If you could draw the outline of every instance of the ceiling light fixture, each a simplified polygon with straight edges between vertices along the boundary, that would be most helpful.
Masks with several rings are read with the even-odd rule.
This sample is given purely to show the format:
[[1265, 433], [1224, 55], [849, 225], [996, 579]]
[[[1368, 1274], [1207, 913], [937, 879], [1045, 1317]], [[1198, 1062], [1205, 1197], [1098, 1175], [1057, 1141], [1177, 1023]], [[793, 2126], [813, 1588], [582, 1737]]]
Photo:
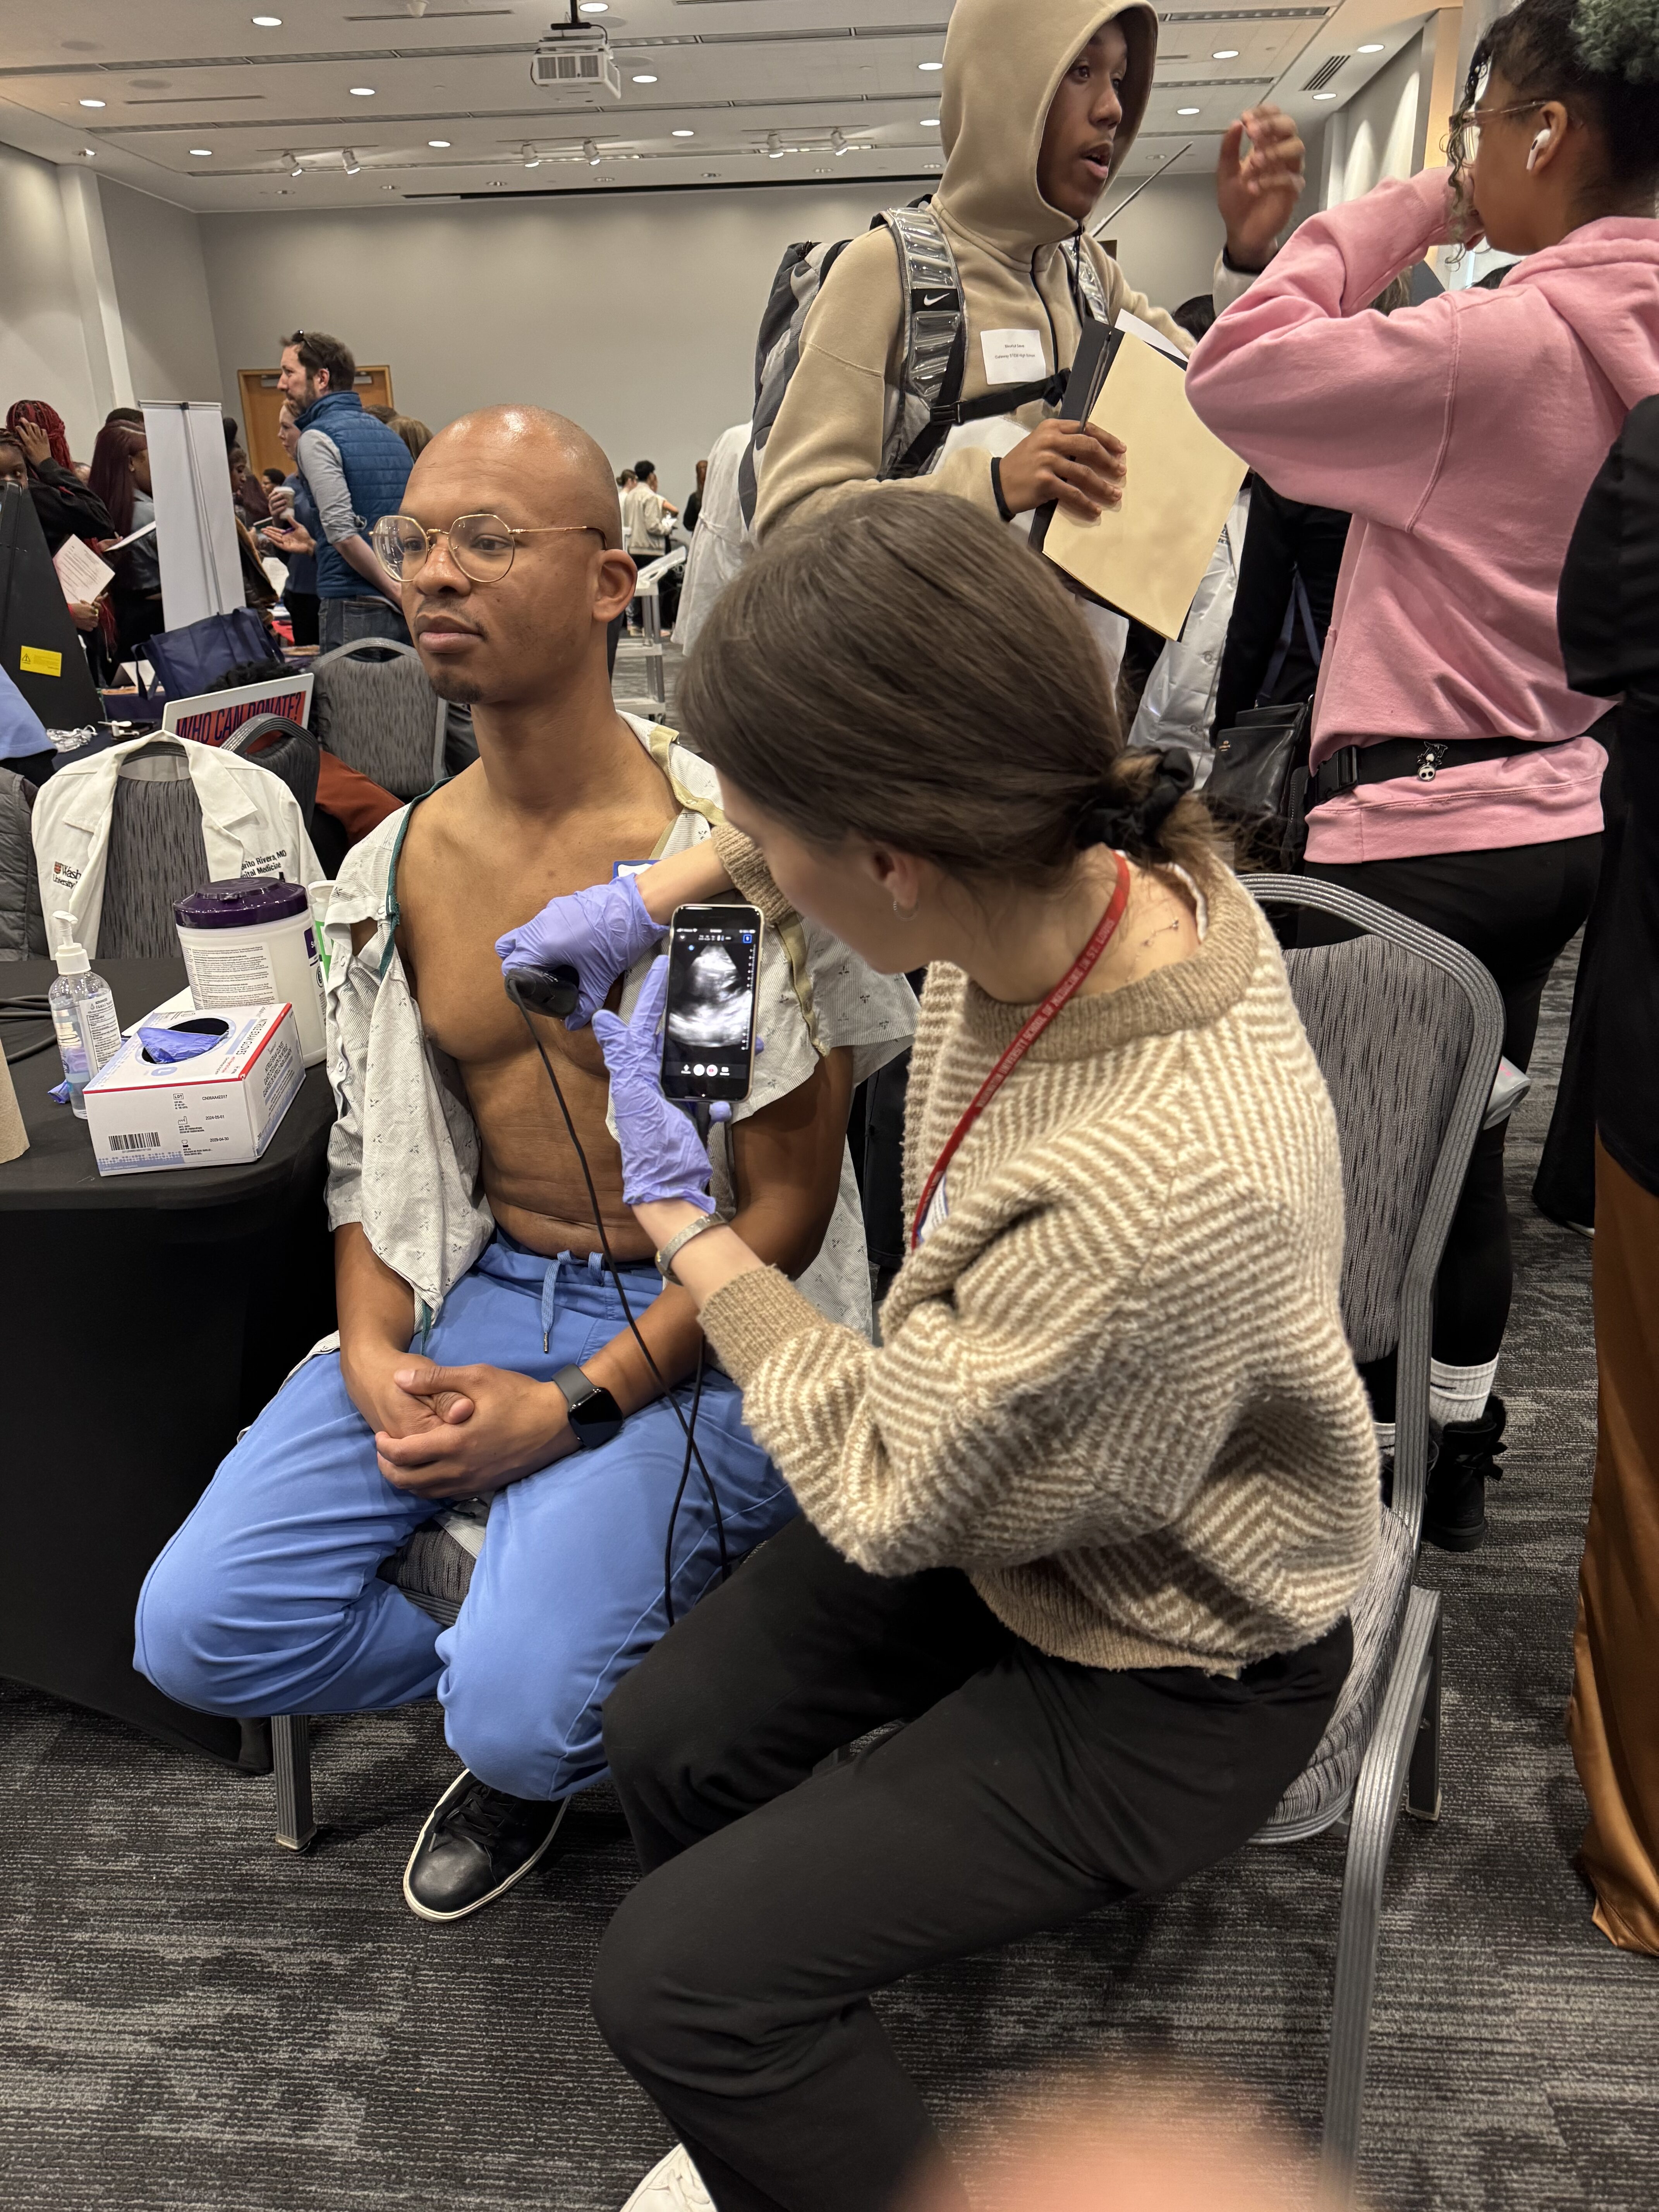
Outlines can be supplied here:
[[782, 157], [784, 150], [780, 140], [779, 135], [775, 131], [767, 133], [766, 143], [766, 149], [769, 158], [775, 160]]
[[359, 86], [349, 88], [352, 97], [370, 97], [376, 96], [376, 88]]
[[582, 141], [582, 152], [590, 166], [599, 166], [602, 156], [596, 142], [590, 138]]
[[96, 150], [90, 147], [83, 147], [82, 151], [82, 158], [88, 160], [93, 160], [96, 158]]
[[1358, 53], [1369, 55], [1384, 52], [1384, 42], [1379, 41], [1360, 43], [1356, 49]]
[[1239, 55], [1239, 50], [1236, 49], [1212, 50], [1212, 58], [1218, 61], [1237, 58]]
[[453, 143], [447, 140], [434, 139], [427, 142], [428, 148], [438, 150], [447, 149]]
[[212, 149], [198, 148], [188, 149], [191, 158], [208, 158], [211, 156]]
[[942, 61], [924, 61], [918, 64], [919, 70], [927, 73], [935, 73], [942, 70], [943, 65]]
[[695, 135], [694, 131], [689, 128], [676, 128], [670, 134], [676, 138], [687, 139], [690, 138]]
[[96, 98], [83, 98], [78, 102], [82, 107], [88, 109], [102, 109], [107, 105], [104, 100]]
[[653, 73], [637, 73], [631, 77], [631, 82], [636, 85], [649, 85], [656, 83], [659, 80]]
[[360, 173], [361, 167], [354, 150], [349, 148], [343, 149], [342, 159], [345, 174], [355, 175]]
[[283, 18], [270, 15], [256, 15], [250, 19], [256, 27], [281, 27]]
[[524, 164], [526, 169], [533, 169], [540, 165], [541, 157], [535, 150], [532, 144], [527, 142], [520, 149]]
[[1314, 94], [1313, 97], [1316, 101], [1326, 101], [1336, 100], [1339, 95], [1333, 90], [1323, 90]]
[[842, 130], [838, 125], [831, 132], [830, 144], [834, 155], [838, 158], [851, 150], [850, 147]]
[[1178, 107], [1176, 112], [1178, 117], [1185, 118], [1197, 116], [1200, 112], [1200, 106], [1193, 106]]
[[586, 15], [597, 15], [608, 12], [608, 0], [580, 0], [580, 12]]
[[939, 128], [940, 118], [932, 117], [921, 118], [921, 127], [927, 128]]

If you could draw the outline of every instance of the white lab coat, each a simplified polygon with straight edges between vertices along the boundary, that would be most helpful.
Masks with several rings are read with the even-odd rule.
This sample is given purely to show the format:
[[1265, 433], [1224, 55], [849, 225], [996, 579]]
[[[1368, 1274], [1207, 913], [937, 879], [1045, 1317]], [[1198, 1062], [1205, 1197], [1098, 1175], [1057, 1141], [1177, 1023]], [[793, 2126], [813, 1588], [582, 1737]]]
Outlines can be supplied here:
[[697, 524], [692, 538], [675, 628], [675, 641], [688, 652], [720, 596], [736, 577], [752, 550], [752, 541], [743, 520], [738, 474], [750, 437], [750, 426], [746, 421], [721, 432], [711, 449]]
[[59, 940], [51, 917], [61, 910], [74, 915], [74, 939], [96, 956], [114, 792], [122, 763], [142, 745], [161, 742], [176, 744], [183, 754], [200, 809], [210, 881], [256, 878], [311, 884], [324, 877], [294, 796], [275, 775], [251, 761], [192, 739], [137, 737], [84, 761], [64, 763], [40, 788], [33, 811], [32, 830], [41, 898], [51, 943]]
[[1128, 742], [1133, 750], [1180, 746], [1192, 754], [1204, 781], [1212, 758], [1211, 733], [1221, 663], [1236, 593], [1250, 496], [1248, 487], [1238, 495], [1196, 592], [1179, 639], [1165, 643], [1146, 687]]

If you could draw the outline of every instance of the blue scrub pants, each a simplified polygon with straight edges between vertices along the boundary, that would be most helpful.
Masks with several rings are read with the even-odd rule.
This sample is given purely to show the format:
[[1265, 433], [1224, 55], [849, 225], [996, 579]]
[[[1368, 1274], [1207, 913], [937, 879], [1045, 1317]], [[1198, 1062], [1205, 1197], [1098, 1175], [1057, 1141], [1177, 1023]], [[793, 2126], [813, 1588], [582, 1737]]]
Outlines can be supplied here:
[[[669, 1405], [659, 1401], [632, 1416], [609, 1446], [566, 1457], [496, 1493], [468, 1595], [453, 1627], [443, 1631], [376, 1571], [411, 1532], [441, 1509], [387, 1482], [378, 1470], [372, 1432], [349, 1398], [333, 1352], [303, 1364], [243, 1436], [148, 1575], [137, 1607], [135, 1664], [157, 1687], [185, 1705], [234, 1717], [380, 1710], [437, 1694], [452, 1749], [485, 1783], [525, 1798], [556, 1799], [604, 1776], [600, 1712], [610, 1691], [665, 1633], [664, 1571], [669, 1516], [684, 1460], [684, 1435]], [[545, 1261], [500, 1233], [444, 1304], [427, 1351], [441, 1365], [488, 1363], [544, 1380], [592, 1355], [626, 1325], [617, 1289], [599, 1259]], [[705, 1375], [696, 1438], [720, 1499], [728, 1553], [734, 1560], [778, 1530], [796, 1511], [783, 1480], [744, 1426], [738, 1387], [711, 1368]], [[694, 1463], [675, 1522], [673, 1591], [676, 1615], [687, 1612], [719, 1577], [719, 1543], [708, 1492]], [[650, 1266], [623, 1271], [636, 1317], [661, 1288]], [[690, 1384], [674, 1394], [689, 1418]]]

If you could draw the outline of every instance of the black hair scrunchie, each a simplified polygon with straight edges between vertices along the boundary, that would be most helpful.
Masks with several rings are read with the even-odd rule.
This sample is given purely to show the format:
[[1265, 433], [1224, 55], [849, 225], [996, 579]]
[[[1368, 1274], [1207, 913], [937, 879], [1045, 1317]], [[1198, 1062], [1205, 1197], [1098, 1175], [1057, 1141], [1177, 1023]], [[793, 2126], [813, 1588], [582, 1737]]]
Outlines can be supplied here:
[[1145, 796], [1131, 804], [1121, 793], [1103, 792], [1087, 805], [1074, 830], [1073, 842], [1080, 850], [1100, 845], [1146, 848], [1154, 847], [1163, 826], [1182, 797], [1194, 787], [1194, 773], [1193, 757], [1182, 748], [1170, 748], [1154, 756], [1158, 766]]

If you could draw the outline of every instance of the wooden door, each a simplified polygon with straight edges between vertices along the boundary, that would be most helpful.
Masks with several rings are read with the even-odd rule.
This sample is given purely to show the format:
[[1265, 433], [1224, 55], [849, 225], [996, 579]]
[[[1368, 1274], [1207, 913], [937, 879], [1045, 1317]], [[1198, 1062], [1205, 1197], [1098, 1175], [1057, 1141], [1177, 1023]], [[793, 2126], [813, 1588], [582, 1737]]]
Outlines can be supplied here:
[[[238, 373], [241, 402], [241, 441], [248, 455], [250, 468], [256, 477], [270, 466], [289, 472], [292, 466], [276, 435], [283, 395], [277, 386], [278, 369], [244, 370]], [[364, 405], [394, 405], [390, 368], [385, 365], [358, 368], [354, 386]]]

